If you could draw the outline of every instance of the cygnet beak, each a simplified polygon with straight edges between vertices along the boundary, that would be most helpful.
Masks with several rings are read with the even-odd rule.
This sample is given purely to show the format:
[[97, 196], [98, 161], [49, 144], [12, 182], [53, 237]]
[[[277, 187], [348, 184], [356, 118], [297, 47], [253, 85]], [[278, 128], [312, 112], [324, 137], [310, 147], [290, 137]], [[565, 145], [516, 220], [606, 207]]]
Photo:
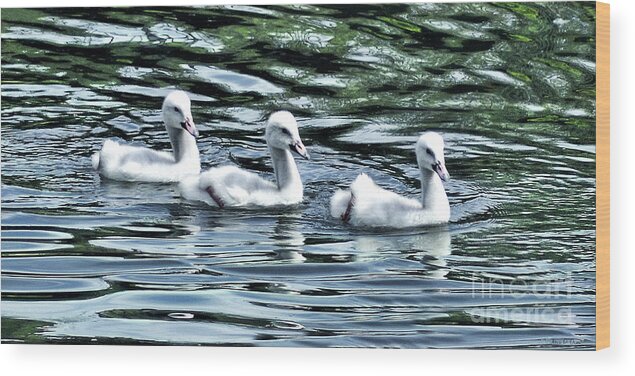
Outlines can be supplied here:
[[432, 165], [432, 170], [437, 173], [440, 178], [442, 181], [447, 182], [450, 178], [450, 176], [445, 166], [441, 161], [437, 161], [436, 163]]
[[191, 116], [187, 116], [184, 122], [181, 122], [181, 127], [190, 134], [195, 137], [199, 137], [199, 133], [195, 125]]
[[301, 140], [297, 140], [292, 144], [290, 144], [290, 149], [302, 157], [310, 161], [310, 157], [306, 149]]

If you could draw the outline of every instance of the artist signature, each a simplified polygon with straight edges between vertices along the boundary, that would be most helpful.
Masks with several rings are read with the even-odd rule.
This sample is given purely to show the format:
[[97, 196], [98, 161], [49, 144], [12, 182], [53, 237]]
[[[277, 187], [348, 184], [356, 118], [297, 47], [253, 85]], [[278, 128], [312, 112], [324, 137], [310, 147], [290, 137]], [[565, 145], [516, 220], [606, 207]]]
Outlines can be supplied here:
[[542, 339], [542, 343], [553, 345], [578, 345], [583, 343], [584, 341], [580, 339], [574, 338], [546, 338]]

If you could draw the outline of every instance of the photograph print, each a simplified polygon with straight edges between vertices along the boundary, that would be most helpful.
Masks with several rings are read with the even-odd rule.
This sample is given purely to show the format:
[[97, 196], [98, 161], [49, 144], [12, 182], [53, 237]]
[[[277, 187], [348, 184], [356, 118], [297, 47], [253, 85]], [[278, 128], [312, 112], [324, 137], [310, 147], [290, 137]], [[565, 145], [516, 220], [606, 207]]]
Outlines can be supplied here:
[[3, 8], [1, 16], [1, 107], [2, 343], [27, 344], [409, 348], [587, 350], [599, 349], [596, 284], [598, 153], [598, 51], [609, 39], [598, 40], [601, 5], [594, 2], [472, 2], [446, 3], [231, 5], [147, 7]]

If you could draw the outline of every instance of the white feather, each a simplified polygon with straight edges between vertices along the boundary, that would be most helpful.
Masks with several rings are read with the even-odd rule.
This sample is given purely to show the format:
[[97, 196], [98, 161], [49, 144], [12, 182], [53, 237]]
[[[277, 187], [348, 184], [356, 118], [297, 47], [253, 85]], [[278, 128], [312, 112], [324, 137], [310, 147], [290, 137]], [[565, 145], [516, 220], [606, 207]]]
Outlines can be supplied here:
[[[179, 186], [181, 196], [188, 200], [201, 201], [216, 207], [265, 206], [290, 205], [300, 203], [303, 198], [303, 187], [297, 167], [288, 146], [294, 142], [298, 145], [299, 150], [304, 152], [304, 157], [309, 158], [299, 137], [295, 120], [289, 112], [277, 112], [272, 115], [268, 121], [266, 134], [267, 142], [272, 158], [276, 179], [275, 183], [264, 179], [255, 173], [244, 170], [234, 166], [224, 166], [210, 169], [197, 176], [184, 179]], [[286, 133], [281, 132], [278, 128], [286, 128]]]
[[[163, 110], [164, 122], [174, 149], [175, 153], [154, 150], [138, 146], [127, 145], [111, 140], [106, 140], [100, 150], [92, 155], [91, 160], [94, 169], [99, 171], [100, 175], [113, 180], [130, 181], [161, 182], [177, 182], [186, 176], [200, 173], [200, 161], [195, 139], [192, 135], [181, 128], [180, 121], [184, 117], [191, 121], [190, 102], [185, 92], [176, 91], [169, 94], [164, 101]], [[178, 112], [174, 110], [175, 106], [179, 108]], [[166, 111], [175, 112], [167, 115]], [[192, 121], [193, 130], [196, 131]]]
[[[433, 146], [437, 154], [443, 152], [443, 144], [436, 146], [432, 140], [436, 141], [439, 136], [435, 134], [437, 136], [427, 135], [426, 139], [422, 140], [423, 136], [417, 144], [417, 154], [422, 176], [422, 201], [404, 197], [380, 187], [366, 174], [360, 174], [350, 186], [349, 190], [339, 190], [335, 192], [330, 201], [331, 217], [341, 218], [354, 226], [402, 228], [447, 223], [450, 216], [449, 204], [440, 177], [430, 169], [429, 171], [425, 166], [432, 166], [433, 162], [426, 161], [427, 149]], [[448, 176], [444, 166], [442, 172], [444, 178]], [[343, 215], [349, 209], [348, 216]]]
[[330, 208], [331, 216], [338, 218], [342, 217], [346, 210], [349, 202], [351, 198], [351, 194], [350, 190], [346, 190], [338, 189], [333, 195], [330, 200]]

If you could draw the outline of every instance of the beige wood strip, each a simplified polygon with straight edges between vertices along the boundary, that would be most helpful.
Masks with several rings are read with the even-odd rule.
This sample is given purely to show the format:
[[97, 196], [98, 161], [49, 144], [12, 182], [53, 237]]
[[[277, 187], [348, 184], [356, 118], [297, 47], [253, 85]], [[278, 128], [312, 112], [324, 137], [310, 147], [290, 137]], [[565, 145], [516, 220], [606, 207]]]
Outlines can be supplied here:
[[610, 9], [609, 4], [596, 2], [596, 349], [599, 350], [610, 346]]

